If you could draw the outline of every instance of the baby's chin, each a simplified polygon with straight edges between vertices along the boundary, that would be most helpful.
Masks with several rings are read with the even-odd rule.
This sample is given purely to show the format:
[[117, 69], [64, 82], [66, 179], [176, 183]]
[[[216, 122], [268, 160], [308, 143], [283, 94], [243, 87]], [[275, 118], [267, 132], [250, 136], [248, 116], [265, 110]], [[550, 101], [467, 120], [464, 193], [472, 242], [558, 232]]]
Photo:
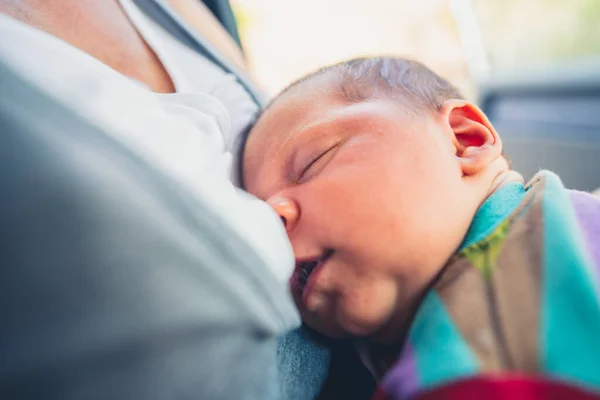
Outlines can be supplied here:
[[348, 338], [348, 335], [339, 325], [335, 324], [333, 319], [325, 317], [322, 314], [318, 316], [314, 314], [300, 308], [300, 312], [303, 322], [315, 331], [329, 338], [336, 339], [344, 339]]
[[377, 343], [381, 345], [389, 345], [394, 346], [402, 341], [408, 329], [409, 321], [407, 317], [407, 313], [402, 310], [396, 309], [391, 313], [372, 314], [361, 318], [355, 316], [339, 321], [340, 329], [345, 333], [346, 337], [359, 338], [365, 339], [370, 342]]
[[[383, 285], [379, 285], [376, 289], [381, 289], [374, 292], [370, 290], [351, 295], [341, 296], [336, 298], [326, 297], [311, 313], [301, 302], [297, 302], [303, 320], [308, 325], [325, 336], [338, 339], [343, 338], [369, 338], [373, 336], [379, 336], [381, 331], [385, 331], [386, 335], [394, 336], [393, 332], [387, 333], [393, 327], [397, 325], [397, 320], [403, 313], [398, 311], [396, 290], [393, 286], [387, 288]], [[366, 301], [360, 299], [370, 299]]]
[[387, 318], [356, 318], [355, 316], [341, 317], [336, 318], [332, 317], [320, 316], [318, 319], [313, 316], [308, 316], [304, 315], [303, 318], [306, 324], [318, 332], [330, 338], [336, 339], [363, 338], [377, 337], [385, 329], [388, 324]]

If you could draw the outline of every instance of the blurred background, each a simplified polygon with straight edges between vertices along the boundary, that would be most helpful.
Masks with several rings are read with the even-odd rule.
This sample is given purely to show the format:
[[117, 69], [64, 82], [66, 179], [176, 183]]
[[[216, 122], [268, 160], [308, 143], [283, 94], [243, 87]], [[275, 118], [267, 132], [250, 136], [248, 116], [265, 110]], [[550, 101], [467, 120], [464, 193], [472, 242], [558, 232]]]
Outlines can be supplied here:
[[238, 28], [249, 66], [254, 77], [268, 93], [275, 94], [293, 80], [317, 68], [349, 58], [379, 54], [399, 55], [420, 60], [473, 96], [477, 94], [476, 82], [493, 73], [600, 56], [600, 0], [321, 0], [232, 0], [231, 4], [238, 23]]
[[252, 76], [268, 94], [274, 95], [297, 78], [320, 67], [353, 57], [385, 54], [416, 58], [458, 86], [470, 100], [477, 101], [492, 120], [505, 141], [505, 147], [516, 168], [529, 177], [541, 168], [553, 169], [572, 187], [587, 190], [600, 188], [600, 0], [230, 0], [238, 25], [238, 31]]

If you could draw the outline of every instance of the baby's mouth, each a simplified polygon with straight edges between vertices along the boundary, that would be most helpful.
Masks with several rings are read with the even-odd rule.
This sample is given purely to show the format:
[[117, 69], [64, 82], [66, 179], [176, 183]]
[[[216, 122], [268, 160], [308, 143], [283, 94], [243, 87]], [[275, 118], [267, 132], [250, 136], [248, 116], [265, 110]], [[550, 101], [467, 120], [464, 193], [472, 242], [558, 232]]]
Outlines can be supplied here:
[[319, 263], [317, 259], [316, 261], [312, 261], [304, 262], [299, 263], [297, 267], [298, 269], [298, 281], [301, 291], [303, 292], [306, 285], [309, 277], [311, 273], [312, 273]]
[[297, 261], [296, 266], [296, 270], [295, 274], [300, 296], [302, 296], [310, 277], [312, 273], [330, 257], [333, 251], [327, 251], [319, 258], [302, 261]]

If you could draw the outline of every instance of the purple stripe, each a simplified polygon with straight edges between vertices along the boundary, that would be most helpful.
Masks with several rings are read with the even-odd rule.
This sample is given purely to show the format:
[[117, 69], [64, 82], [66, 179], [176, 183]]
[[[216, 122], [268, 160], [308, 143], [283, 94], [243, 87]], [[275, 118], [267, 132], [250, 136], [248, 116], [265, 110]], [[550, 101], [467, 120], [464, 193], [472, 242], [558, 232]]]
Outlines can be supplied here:
[[412, 348], [409, 343], [405, 348], [400, 358], [386, 375], [382, 382], [382, 387], [385, 393], [393, 400], [407, 399], [415, 395], [419, 387], [416, 357]]
[[596, 267], [597, 277], [600, 277], [600, 199], [588, 193], [576, 191], [570, 191], [572, 203], [574, 207], [578, 222], [582, 230], [587, 246], [588, 251], [591, 255]]

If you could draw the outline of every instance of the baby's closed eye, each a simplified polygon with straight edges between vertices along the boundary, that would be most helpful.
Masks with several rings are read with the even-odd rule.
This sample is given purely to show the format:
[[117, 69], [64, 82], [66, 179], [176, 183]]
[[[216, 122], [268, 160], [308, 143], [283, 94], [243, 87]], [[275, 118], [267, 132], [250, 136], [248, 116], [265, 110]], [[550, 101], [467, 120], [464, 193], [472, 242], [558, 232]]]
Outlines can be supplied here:
[[341, 141], [330, 146], [326, 146], [324, 150], [320, 150], [308, 157], [304, 160], [300, 160], [298, 169], [295, 168], [294, 179], [294, 183], [302, 183], [319, 173], [329, 162], [333, 157], [341, 145]]

